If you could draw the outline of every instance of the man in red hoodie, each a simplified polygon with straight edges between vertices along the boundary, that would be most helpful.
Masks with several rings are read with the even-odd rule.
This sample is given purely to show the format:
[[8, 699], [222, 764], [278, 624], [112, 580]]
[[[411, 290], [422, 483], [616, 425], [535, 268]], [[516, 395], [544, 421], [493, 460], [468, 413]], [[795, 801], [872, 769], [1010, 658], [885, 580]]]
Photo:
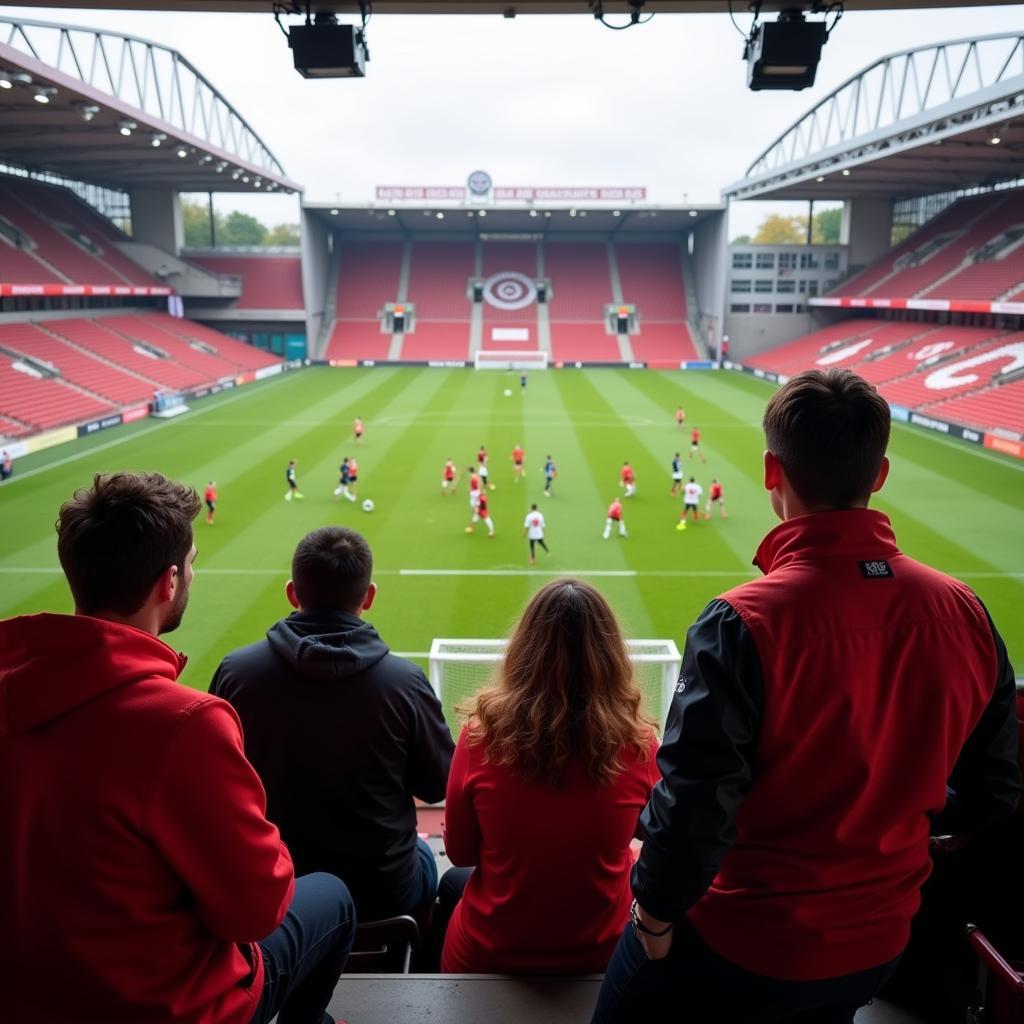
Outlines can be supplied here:
[[4, 1019], [16, 1024], [92, 1022], [146, 1024], [263, 1024], [277, 1014], [281, 1024], [320, 1024], [354, 937], [354, 909], [345, 885], [329, 874], [310, 875], [295, 881], [290, 855], [265, 815], [265, 792], [244, 755], [239, 720], [228, 703], [176, 683], [186, 659], [157, 638], [180, 624], [195, 571], [192, 522], [201, 508], [196, 492], [155, 474], [115, 473], [80, 491], [59, 510], [57, 551], [75, 602], [75, 615], [38, 614], [0, 621], [0, 919], [5, 937], [0, 972]]
[[965, 585], [900, 553], [888, 517], [866, 507], [888, 475], [889, 408], [873, 387], [845, 369], [800, 373], [774, 394], [765, 411], [764, 483], [781, 523], [763, 540], [754, 562], [765, 575], [712, 600], [690, 631], [658, 761], [663, 776], [641, 818], [644, 846], [634, 871], [632, 916], [605, 975], [594, 1022], [683, 1019], [690, 1024], [759, 1024], [792, 1019], [817, 1024], [849, 1024], [891, 973], [908, 939], [921, 885], [929, 873], [928, 834], [969, 832], [993, 817], [1012, 812], [1020, 797], [1013, 673], [1001, 640], [979, 599]]

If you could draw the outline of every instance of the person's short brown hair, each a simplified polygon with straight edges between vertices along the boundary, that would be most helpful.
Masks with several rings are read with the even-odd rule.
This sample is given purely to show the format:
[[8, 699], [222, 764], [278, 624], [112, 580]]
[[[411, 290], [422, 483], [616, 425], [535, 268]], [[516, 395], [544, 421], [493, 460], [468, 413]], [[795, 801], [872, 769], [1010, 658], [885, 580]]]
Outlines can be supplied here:
[[86, 614], [106, 612], [128, 615], [140, 610], [163, 571], [175, 564], [182, 574], [193, 543], [192, 522], [202, 506], [195, 490], [155, 473], [140, 474], [121, 472], [108, 475], [96, 474], [91, 488], [81, 488], [61, 506], [57, 523], [59, 561], [68, 581], [77, 609]]
[[301, 540], [292, 559], [292, 580], [300, 607], [307, 610], [331, 609], [351, 612], [358, 609], [371, 583], [373, 563], [372, 553], [366, 540], [356, 531], [342, 527], [331, 526], [314, 530]]
[[849, 370], [834, 368], [825, 371], [807, 370], [793, 377], [775, 393], [765, 409], [763, 424], [767, 447], [780, 461], [795, 492], [804, 503], [813, 507], [846, 508], [862, 505], [867, 501], [881, 466], [890, 435], [890, 411], [888, 405], [872, 385]]

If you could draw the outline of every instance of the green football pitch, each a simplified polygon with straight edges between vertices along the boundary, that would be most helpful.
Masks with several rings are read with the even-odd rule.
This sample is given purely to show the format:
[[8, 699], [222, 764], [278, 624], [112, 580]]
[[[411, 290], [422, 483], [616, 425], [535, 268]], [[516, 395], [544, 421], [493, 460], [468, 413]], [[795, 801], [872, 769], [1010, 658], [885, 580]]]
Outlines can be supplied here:
[[[607, 370], [534, 372], [522, 393], [516, 375], [493, 371], [393, 368], [304, 370], [197, 403], [190, 413], [172, 421], [144, 421], [19, 460], [14, 478], [0, 489], [4, 544], [0, 558], [0, 616], [72, 609], [57, 563], [53, 525], [59, 505], [96, 472], [156, 470], [201, 489], [215, 478], [220, 496], [215, 526], [197, 522], [197, 574], [184, 624], [169, 640], [190, 656], [183, 683], [205, 689], [223, 653], [261, 637], [268, 624], [289, 611], [283, 592], [295, 543], [308, 531], [325, 524], [349, 524], [364, 533], [373, 547], [379, 595], [369, 617], [396, 652], [411, 652], [422, 664], [433, 637], [500, 637], [507, 633], [532, 591], [557, 574], [586, 575], [609, 598], [630, 637], [684, 639], [686, 628], [709, 599], [755, 574], [750, 562], [761, 536], [776, 524], [760, 481], [762, 439], [758, 423], [772, 386], [734, 373]], [[890, 515], [904, 551], [964, 579], [983, 599], [1004, 636], [1019, 674], [1024, 672], [1024, 463], [898, 425], [890, 449], [892, 474], [873, 504]], [[677, 450], [706, 493], [713, 476], [722, 481], [729, 514], [677, 532], [680, 501], [669, 497], [671, 457]], [[489, 496], [497, 536], [489, 540], [482, 524], [470, 536], [466, 470], [481, 443], [487, 447], [494, 490]], [[636, 470], [637, 494], [623, 503], [629, 538], [601, 539], [607, 505], [618, 493], [618, 472], [627, 458]], [[522, 520], [534, 500], [545, 514], [551, 556], [530, 567]], [[334, 500], [338, 462], [353, 453], [360, 460], [359, 503]], [[464, 477], [454, 498], [439, 492], [445, 459], [453, 459]], [[304, 501], [285, 502], [284, 469], [295, 457]], [[559, 467], [552, 498], [542, 497], [544, 457], [550, 453]], [[514, 484], [510, 452], [517, 442], [526, 450], [526, 479]], [[689, 460], [689, 428], [699, 426], [707, 464]], [[366, 422], [366, 437], [355, 447], [350, 427], [356, 414]], [[687, 411], [685, 430], [677, 429], [673, 413], [680, 403]], [[370, 514], [360, 508], [366, 496], [376, 503]]]

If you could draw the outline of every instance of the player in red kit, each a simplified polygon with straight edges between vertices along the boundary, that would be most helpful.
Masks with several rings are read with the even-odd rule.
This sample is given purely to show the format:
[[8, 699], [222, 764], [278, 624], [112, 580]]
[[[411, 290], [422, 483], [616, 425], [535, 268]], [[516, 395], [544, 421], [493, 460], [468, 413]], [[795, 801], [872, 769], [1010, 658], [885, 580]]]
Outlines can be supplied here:
[[635, 494], [635, 474], [629, 462], [625, 461], [620, 472], [620, 484], [624, 489], [624, 496], [628, 498]]
[[360, 417], [356, 417], [353, 422], [353, 431], [355, 443], [361, 441], [364, 431], [364, 425], [362, 420]]
[[204, 501], [207, 507], [206, 524], [214, 524], [215, 504], [217, 500], [217, 491], [215, 481], [211, 480], [205, 489], [204, 494]]
[[493, 539], [494, 533], [494, 524], [489, 512], [487, 496], [485, 492], [480, 492], [478, 496], [478, 500], [473, 512], [471, 523], [466, 528], [466, 532], [470, 534], [474, 532], [475, 524], [482, 520], [485, 524], [488, 530], [488, 537]]
[[456, 489], [457, 483], [455, 467], [453, 460], [448, 459], [444, 465], [441, 488], [442, 495], [450, 492], [454, 494]]
[[712, 503], [717, 503], [720, 511], [721, 517], [726, 518], [727, 514], [725, 506], [722, 485], [715, 479], [713, 479], [710, 486], [709, 495], [705, 511], [705, 520], [711, 519], [711, 509]]
[[623, 538], [627, 536], [626, 528], [622, 514], [622, 505], [620, 500], [616, 497], [608, 508], [606, 521], [603, 534], [603, 539], [608, 539], [610, 535], [613, 523], [617, 523], [619, 535]]
[[524, 450], [517, 444], [514, 448], [511, 457], [513, 464], [513, 470], [514, 482], [517, 483], [524, 473], [524, 467], [525, 454]]
[[678, 406], [675, 415], [675, 417], [678, 429], [682, 430], [686, 415], [682, 406]]
[[691, 443], [690, 456], [691, 460], [697, 454], [704, 464], [707, 460], [700, 451], [700, 431], [697, 427], [693, 427], [691, 431]]

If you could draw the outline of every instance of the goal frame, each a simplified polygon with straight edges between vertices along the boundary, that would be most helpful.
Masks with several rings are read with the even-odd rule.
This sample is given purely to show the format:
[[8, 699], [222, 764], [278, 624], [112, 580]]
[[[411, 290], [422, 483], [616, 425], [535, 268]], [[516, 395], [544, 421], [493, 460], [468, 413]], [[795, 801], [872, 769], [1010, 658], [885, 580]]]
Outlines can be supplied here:
[[539, 349], [506, 350], [490, 349], [478, 349], [474, 354], [474, 369], [479, 370], [487, 369], [508, 370], [529, 370], [534, 369], [545, 370], [549, 368], [550, 362], [549, 352]]
[[[429, 653], [429, 681], [439, 700], [444, 704], [443, 667], [445, 663], [497, 665], [502, 657], [502, 652], [508, 645], [508, 639], [458, 638], [434, 638]], [[627, 639], [626, 644], [630, 660], [635, 664], [661, 664], [659, 692], [659, 703], [660, 721], [664, 723], [677, 686], [681, 669], [682, 657], [674, 639]], [[664, 654], [638, 653], [637, 649], [655, 647], [664, 646]], [[465, 649], [456, 651], [444, 649], [448, 645]]]

